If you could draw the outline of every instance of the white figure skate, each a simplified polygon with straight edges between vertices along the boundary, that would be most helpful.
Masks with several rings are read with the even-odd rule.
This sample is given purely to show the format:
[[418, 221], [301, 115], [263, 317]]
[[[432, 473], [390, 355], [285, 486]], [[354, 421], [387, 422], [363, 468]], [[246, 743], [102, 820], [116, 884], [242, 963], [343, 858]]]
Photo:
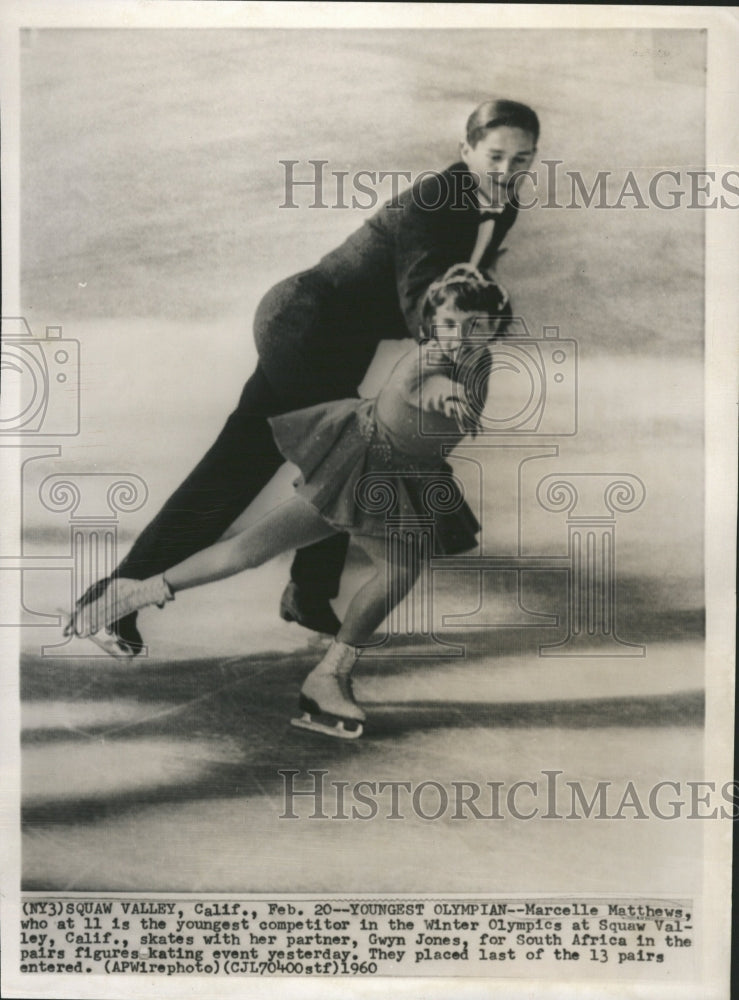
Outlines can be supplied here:
[[292, 725], [341, 739], [358, 739], [362, 734], [366, 715], [354, 699], [349, 675], [356, 659], [356, 651], [346, 644], [333, 642], [322, 660], [306, 679], [300, 692], [299, 707], [303, 714], [291, 720]]
[[152, 604], [162, 608], [175, 597], [162, 574], [144, 581], [125, 578], [116, 578], [108, 580], [95, 599], [84, 602], [84, 598], [78, 602], [64, 629], [64, 636], [74, 635], [91, 640], [106, 652], [115, 657], [129, 659], [133, 654], [112, 630], [111, 626], [125, 616]]

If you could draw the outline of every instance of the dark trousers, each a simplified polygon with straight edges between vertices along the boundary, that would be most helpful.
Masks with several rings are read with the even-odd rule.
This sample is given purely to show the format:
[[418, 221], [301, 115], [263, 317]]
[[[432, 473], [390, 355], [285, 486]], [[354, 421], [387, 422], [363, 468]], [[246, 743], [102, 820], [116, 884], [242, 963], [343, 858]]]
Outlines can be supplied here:
[[[255, 314], [254, 334], [261, 358], [256, 370], [244, 386], [238, 405], [211, 448], [139, 537], [114, 574], [142, 580], [165, 570], [205, 547], [214, 543], [258, 494], [283, 462], [266, 418], [334, 399], [354, 397], [375, 350], [380, 325], [370, 324], [371, 334], [362, 336], [347, 327], [347, 310], [336, 303], [336, 292], [312, 272], [304, 272], [280, 282], [266, 293]], [[347, 534], [338, 534], [297, 552], [290, 572], [295, 583], [316, 599], [336, 597], [349, 541]]]
[[[236, 410], [232, 413], [214, 444], [137, 539], [133, 547], [117, 568], [115, 575], [143, 579], [161, 572], [216, 541], [266, 484], [284, 460], [274, 442], [266, 417], [298, 408], [278, 396], [259, 365], [244, 387]], [[312, 596], [329, 598], [336, 596], [348, 545], [348, 534], [338, 534], [297, 552], [291, 570], [292, 579]]]

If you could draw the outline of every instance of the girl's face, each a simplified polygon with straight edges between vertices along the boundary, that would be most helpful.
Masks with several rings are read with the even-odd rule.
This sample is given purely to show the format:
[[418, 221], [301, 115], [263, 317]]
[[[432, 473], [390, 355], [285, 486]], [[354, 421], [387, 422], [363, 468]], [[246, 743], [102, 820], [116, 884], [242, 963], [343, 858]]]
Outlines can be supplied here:
[[519, 128], [500, 126], [489, 131], [474, 147], [463, 141], [461, 147], [462, 157], [471, 173], [479, 178], [478, 192], [483, 199], [495, 205], [500, 205], [506, 202], [506, 191], [511, 178], [516, 172], [528, 169], [536, 151], [535, 143], [531, 134]]
[[461, 310], [451, 303], [443, 303], [435, 312], [431, 326], [432, 335], [437, 341], [444, 354], [451, 359], [455, 360], [463, 344], [464, 338], [468, 333], [475, 318], [475, 314]]

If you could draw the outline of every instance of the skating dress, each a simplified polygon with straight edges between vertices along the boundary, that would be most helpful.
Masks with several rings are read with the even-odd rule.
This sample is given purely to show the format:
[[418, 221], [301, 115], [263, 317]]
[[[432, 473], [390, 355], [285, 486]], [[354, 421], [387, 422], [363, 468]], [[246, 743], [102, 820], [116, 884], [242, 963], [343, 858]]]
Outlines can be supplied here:
[[340, 399], [269, 418], [275, 441], [283, 456], [297, 466], [301, 474], [295, 484], [296, 492], [310, 502], [331, 525], [354, 534], [384, 537], [389, 520], [398, 531], [428, 530], [429, 521], [433, 521], [434, 551], [438, 554], [455, 554], [473, 548], [480, 525], [465, 500], [462, 484], [442, 456], [467, 434], [456, 418], [448, 417], [431, 403], [455, 393], [454, 365], [442, 358], [438, 347], [428, 343], [415, 346], [400, 359], [376, 399]]

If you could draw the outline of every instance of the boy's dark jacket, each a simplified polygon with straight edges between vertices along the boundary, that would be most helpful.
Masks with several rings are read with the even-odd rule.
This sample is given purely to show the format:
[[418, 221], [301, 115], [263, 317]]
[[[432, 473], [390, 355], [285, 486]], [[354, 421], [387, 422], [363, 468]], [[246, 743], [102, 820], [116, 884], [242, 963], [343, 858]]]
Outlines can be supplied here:
[[[464, 163], [456, 163], [439, 174], [428, 174], [419, 182], [385, 205], [341, 245], [323, 258], [314, 270], [331, 283], [342, 299], [347, 292], [354, 302], [384, 321], [383, 338], [418, 336], [420, 304], [427, 287], [454, 264], [469, 260], [476, 241], [479, 222], [479, 207], [471, 192], [472, 178]], [[495, 253], [515, 220], [518, 208], [509, 204], [496, 221], [490, 253]]]
[[[479, 208], [472, 191], [472, 177], [464, 163], [456, 163], [440, 173], [427, 173], [419, 182], [386, 204], [338, 247], [323, 257], [316, 266], [287, 280], [286, 284], [300, 283], [301, 292], [321, 307], [320, 339], [327, 349], [337, 348], [340, 352], [352, 342], [356, 351], [362, 342], [368, 346], [382, 339], [418, 337], [421, 305], [426, 289], [452, 265], [469, 260], [476, 241], [480, 219]], [[482, 263], [491, 260], [515, 220], [518, 210], [515, 204], [508, 204], [496, 220], [492, 243]], [[303, 336], [310, 336], [310, 322], [303, 328]], [[290, 290], [286, 286], [281, 297]]]

